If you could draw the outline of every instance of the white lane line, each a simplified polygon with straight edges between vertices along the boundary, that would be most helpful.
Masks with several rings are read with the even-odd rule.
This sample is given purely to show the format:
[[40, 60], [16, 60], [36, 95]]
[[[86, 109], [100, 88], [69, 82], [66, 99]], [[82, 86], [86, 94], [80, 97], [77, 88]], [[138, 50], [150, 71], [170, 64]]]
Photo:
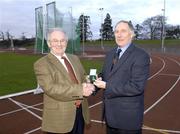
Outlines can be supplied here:
[[168, 74], [160, 73], [159, 75], [169, 76], [173, 76], [177, 77], [180, 76], [180, 75], [176, 74]]
[[156, 128], [143, 127], [144, 130], [157, 130], [161, 132], [173, 133], [174, 134], [175, 133], [180, 134], [180, 131], [171, 130], [163, 129], [156, 129], [158, 128], [154, 129]]
[[[154, 107], [162, 100], [170, 93], [179, 81], [180, 79], [180, 75], [176, 81], [166, 93], [161, 97], [152, 105], [147, 109], [144, 111], [144, 115], [145, 114], [148, 112]], [[179, 62], [178, 62], [175, 60], [170, 59], [172, 58], [168, 58], [178, 64], [180, 66]]]
[[153, 75], [147, 79], [149, 80], [156, 76], [157, 75], [164, 69], [166, 64], [165, 65], [165, 61], [161, 58], [159, 57], [155, 57], [159, 59], [163, 62], [163, 65], [161, 69]]
[[92, 122], [98, 123], [103, 124], [101, 123], [106, 124], [104, 121], [94, 120], [92, 118], [91, 122]]
[[8, 98], [22, 95], [31, 93], [35, 91], [35, 89], [30, 90], [17, 93], [7, 95], [3, 96], [0, 97], [0, 101], [2, 99], [4, 99]]
[[41, 127], [39, 127], [37, 128], [32, 130], [24, 133], [24, 134], [28, 134], [32, 133], [41, 129]]
[[92, 108], [102, 103], [102, 101], [101, 101], [97, 103], [96, 103], [93, 105], [89, 106], [89, 108]]
[[[25, 103], [18, 102], [19, 104], [27, 108], [32, 109], [39, 111], [41, 111], [42, 113], [43, 110], [35, 107], [24, 104]], [[41, 104], [43, 104], [42, 102]]]
[[177, 61], [177, 60], [167, 57], [165, 58], [169, 58], [168, 59], [175, 62], [180, 66], [180, 62]]
[[13, 102], [17, 105], [23, 109], [37, 118], [41, 120], [43, 119], [38, 115], [28, 109], [20, 104], [18, 104], [20, 103], [16, 101], [11, 98], [8, 98], [9, 100]]
[[[177, 133], [180, 134], [180, 131], [171, 130], [163, 129], [153, 128], [145, 126], [143, 126], [143, 129], [146, 130], [153, 130], [158, 131], [156, 130], [163, 132], [173, 133]], [[107, 124], [103, 121], [101, 121], [92, 119], [91, 122], [93, 122], [101, 124]]]
[[178, 78], [171, 88], [161, 97], [152, 105], [147, 109], [144, 111], [144, 115], [145, 114], [151, 110], [153, 108], [162, 100], [170, 93], [179, 81], [180, 79], [180, 75]]
[[[0, 114], [0, 117], [3, 116], [7, 115], [18, 112], [23, 110], [25, 109], [22, 108], [8, 112]], [[36, 106], [42, 105], [44, 103], [39, 103], [31, 106], [27, 106], [26, 108], [30, 108]]]

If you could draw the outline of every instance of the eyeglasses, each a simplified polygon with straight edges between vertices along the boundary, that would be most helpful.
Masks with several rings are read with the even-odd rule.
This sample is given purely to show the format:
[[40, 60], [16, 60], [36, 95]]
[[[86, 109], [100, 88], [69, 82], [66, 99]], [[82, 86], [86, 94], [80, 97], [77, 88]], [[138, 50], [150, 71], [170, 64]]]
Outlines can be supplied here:
[[55, 44], [62, 44], [63, 42], [63, 44], [67, 42], [67, 40], [66, 39], [58, 40], [54, 39], [56, 40], [49, 40], [50, 43]]

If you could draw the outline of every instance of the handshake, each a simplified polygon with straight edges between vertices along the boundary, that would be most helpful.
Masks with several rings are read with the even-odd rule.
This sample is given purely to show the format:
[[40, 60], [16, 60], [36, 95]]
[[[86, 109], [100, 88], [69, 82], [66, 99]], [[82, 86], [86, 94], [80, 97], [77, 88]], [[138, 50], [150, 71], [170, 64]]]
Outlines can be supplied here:
[[96, 95], [96, 93], [97, 93], [99, 89], [105, 89], [106, 85], [106, 82], [102, 81], [101, 74], [96, 75], [98, 74], [96, 74], [96, 69], [90, 69], [90, 73], [86, 78], [86, 82], [88, 83], [83, 83], [83, 95], [86, 96], [90, 96], [92, 93], [92, 95]]
[[96, 88], [93, 83], [96, 79], [96, 69], [90, 69], [90, 71], [89, 75], [86, 76], [86, 83], [81, 84], [83, 85], [83, 96], [87, 96], [85, 97], [92, 95], [90, 94], [94, 94], [94, 93], [96, 89]]
[[91, 95], [95, 90], [95, 86], [93, 84], [89, 83], [84, 83], [82, 84], [83, 88], [83, 96], [87, 96], [86, 97]]

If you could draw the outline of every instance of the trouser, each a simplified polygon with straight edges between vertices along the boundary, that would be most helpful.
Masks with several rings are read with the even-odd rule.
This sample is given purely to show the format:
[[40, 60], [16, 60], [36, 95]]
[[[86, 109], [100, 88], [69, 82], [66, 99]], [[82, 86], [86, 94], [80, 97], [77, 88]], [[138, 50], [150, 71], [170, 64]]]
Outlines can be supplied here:
[[74, 125], [72, 131], [67, 134], [84, 134], [84, 121], [82, 111], [82, 105], [80, 105], [80, 107], [76, 109], [76, 117]]

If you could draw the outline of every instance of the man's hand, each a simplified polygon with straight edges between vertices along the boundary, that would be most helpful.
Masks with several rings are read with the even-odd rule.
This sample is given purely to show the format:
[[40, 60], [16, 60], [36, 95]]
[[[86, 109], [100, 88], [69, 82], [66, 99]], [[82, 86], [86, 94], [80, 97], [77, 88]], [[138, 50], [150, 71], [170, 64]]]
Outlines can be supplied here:
[[86, 97], [91, 95], [92, 93], [95, 89], [94, 85], [90, 83], [85, 83], [81, 84], [83, 85], [83, 96], [87, 96]]
[[103, 79], [101, 77], [96, 80], [95, 81], [93, 84], [99, 88], [104, 89], [106, 88], [106, 82], [101, 80]]

